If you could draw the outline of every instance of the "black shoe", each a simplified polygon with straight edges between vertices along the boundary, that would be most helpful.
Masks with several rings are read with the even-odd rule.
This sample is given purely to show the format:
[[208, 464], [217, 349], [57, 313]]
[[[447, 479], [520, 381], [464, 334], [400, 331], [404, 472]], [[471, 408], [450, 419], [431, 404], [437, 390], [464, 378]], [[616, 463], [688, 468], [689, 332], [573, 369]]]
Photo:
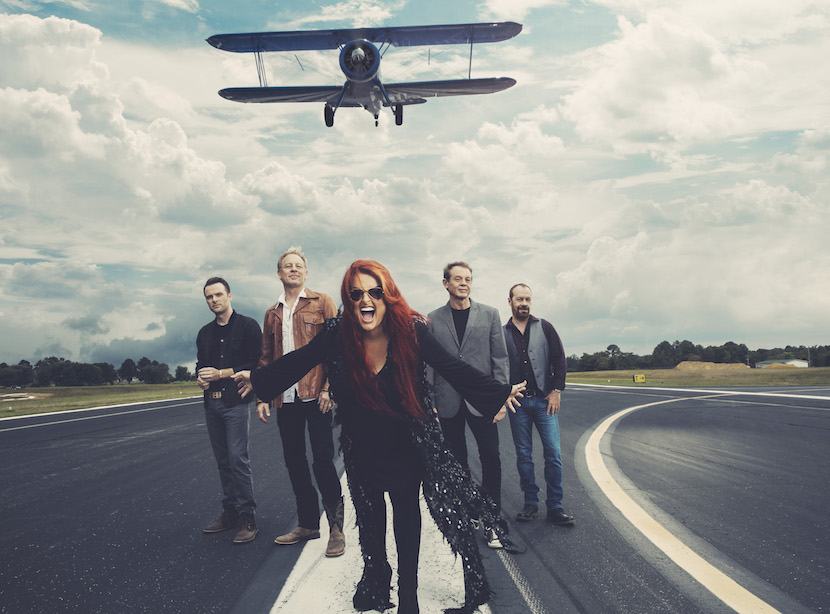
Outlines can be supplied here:
[[566, 514], [561, 508], [556, 508], [558, 509], [549, 510], [547, 514], [547, 521], [559, 526], [571, 526], [575, 524], [574, 518], [571, 516]]
[[355, 610], [360, 611], [378, 610], [383, 611], [394, 606], [389, 597], [391, 585], [391, 577], [392, 571], [387, 561], [382, 567], [374, 566], [365, 566], [361, 579], [358, 583], [353, 598], [353, 606]]
[[533, 504], [525, 504], [524, 508], [517, 514], [516, 519], [517, 521], [521, 521], [523, 522], [532, 520], [538, 518], [538, 506]]

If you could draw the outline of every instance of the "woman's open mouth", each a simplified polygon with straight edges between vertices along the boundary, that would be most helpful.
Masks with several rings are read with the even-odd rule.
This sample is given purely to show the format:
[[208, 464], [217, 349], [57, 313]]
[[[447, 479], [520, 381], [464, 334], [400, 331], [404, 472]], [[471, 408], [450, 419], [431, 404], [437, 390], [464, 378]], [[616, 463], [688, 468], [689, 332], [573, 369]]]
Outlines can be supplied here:
[[363, 307], [360, 311], [362, 322], [368, 324], [372, 323], [374, 319], [375, 315], [375, 307]]

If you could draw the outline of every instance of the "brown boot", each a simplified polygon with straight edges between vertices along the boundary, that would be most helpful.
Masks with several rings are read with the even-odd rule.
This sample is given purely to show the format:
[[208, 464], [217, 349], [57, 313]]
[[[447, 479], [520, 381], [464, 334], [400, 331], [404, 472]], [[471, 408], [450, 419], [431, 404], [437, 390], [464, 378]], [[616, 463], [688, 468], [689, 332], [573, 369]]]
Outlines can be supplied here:
[[292, 545], [304, 541], [321, 538], [319, 529], [308, 529], [298, 526], [294, 530], [287, 534], [279, 536], [275, 539], [275, 543], [281, 545]]
[[207, 526], [203, 529], [203, 533], [215, 533], [224, 531], [236, 527], [238, 523], [238, 515], [236, 511], [231, 509], [224, 509], [221, 515], [212, 523]]
[[250, 542], [256, 537], [258, 530], [256, 522], [253, 513], [244, 513], [240, 515], [240, 522], [241, 526], [233, 541], [233, 542], [238, 544]]
[[330, 527], [330, 534], [325, 554], [328, 557], [336, 557], [340, 556], [345, 552], [346, 542], [345, 537], [342, 531], [344, 519], [344, 506], [342, 496], [336, 505], [332, 507], [324, 505], [329, 523]]
[[342, 555], [345, 551], [346, 544], [344, 535], [338, 526], [335, 523], [330, 530], [330, 534], [325, 553], [327, 557], [337, 557]]

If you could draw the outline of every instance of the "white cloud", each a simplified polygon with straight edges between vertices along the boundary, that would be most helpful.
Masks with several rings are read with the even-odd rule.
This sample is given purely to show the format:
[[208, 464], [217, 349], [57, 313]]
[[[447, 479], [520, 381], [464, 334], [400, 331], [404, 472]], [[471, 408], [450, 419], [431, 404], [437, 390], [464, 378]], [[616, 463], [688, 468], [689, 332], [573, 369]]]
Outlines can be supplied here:
[[192, 13], [197, 13], [200, 8], [197, 0], [155, 0], [160, 4], [168, 6], [172, 8]]
[[386, 2], [375, 0], [347, 0], [321, 6], [316, 13], [309, 14], [304, 10], [302, 16], [293, 17], [286, 15], [287, 21], [281, 19], [277, 27], [281, 30], [305, 29], [313, 25], [320, 27], [327, 27], [338, 26], [342, 23], [350, 24], [343, 27], [371, 27], [381, 25], [406, 5], [406, 0], [398, 0], [390, 2]]
[[106, 78], [106, 67], [95, 59], [96, 50], [100, 47], [101, 33], [98, 29], [76, 21], [54, 17], [40, 19], [32, 15], [0, 15], [0, 44], [3, 50], [3, 60], [0, 64], [0, 81], [5, 87], [29, 89], [48, 88], [61, 88], [78, 81]]
[[533, 10], [567, 5], [567, 0], [484, 0], [479, 9], [486, 19], [500, 20], [521, 21], [527, 17]]

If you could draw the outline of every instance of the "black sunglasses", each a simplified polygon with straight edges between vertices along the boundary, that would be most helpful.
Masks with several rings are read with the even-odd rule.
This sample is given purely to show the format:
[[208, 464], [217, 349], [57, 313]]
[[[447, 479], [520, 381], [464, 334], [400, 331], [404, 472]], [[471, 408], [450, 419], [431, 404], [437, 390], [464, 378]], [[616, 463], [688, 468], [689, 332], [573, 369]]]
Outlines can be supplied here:
[[381, 287], [376, 287], [368, 290], [357, 289], [357, 288], [351, 290], [348, 294], [350, 300], [356, 303], [362, 300], [364, 293], [368, 294], [373, 300], [379, 300], [383, 298], [384, 292]]

